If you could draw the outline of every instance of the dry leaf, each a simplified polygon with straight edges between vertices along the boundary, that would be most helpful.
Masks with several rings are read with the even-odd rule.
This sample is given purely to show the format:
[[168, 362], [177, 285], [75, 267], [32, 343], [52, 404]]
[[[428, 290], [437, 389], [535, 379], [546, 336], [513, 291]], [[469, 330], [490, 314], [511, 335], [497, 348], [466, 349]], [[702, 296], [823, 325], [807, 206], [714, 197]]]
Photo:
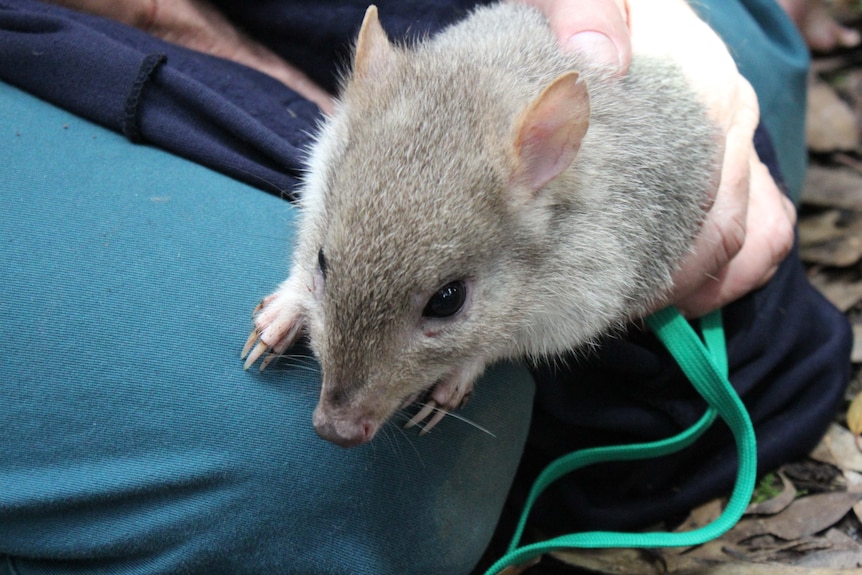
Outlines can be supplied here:
[[800, 246], [807, 247], [843, 237], [846, 233], [839, 224], [842, 215], [840, 210], [836, 209], [829, 209], [820, 214], [806, 217], [800, 220], [798, 228]]
[[773, 515], [782, 511], [788, 507], [796, 499], [796, 489], [792, 482], [779, 470], [778, 475], [782, 482], [782, 492], [768, 500], [762, 502], [749, 505], [745, 512], [746, 515]]
[[[855, 111], [858, 119], [862, 113], [862, 70], [858, 69], [859, 59], [857, 54], [855, 61], [848, 59], [844, 60], [845, 66], [833, 70], [832, 80], [831, 84], [842, 99], [847, 102]], [[851, 66], [856, 65], [856, 69], [848, 68], [848, 64]]]
[[857, 448], [855, 438], [846, 428], [833, 422], [822, 440], [810, 455], [812, 459], [835, 466], [843, 470], [850, 470], [862, 472], [862, 455]]
[[852, 509], [858, 520], [862, 521], [862, 501], [855, 503]]
[[847, 312], [862, 300], [862, 281], [853, 281], [843, 277], [847, 274], [833, 274], [821, 272], [814, 272], [809, 277], [810, 282], [829, 301], [842, 312]]
[[855, 550], [860, 548], [860, 543], [839, 529], [833, 528], [827, 531], [824, 535], [824, 538], [829, 541], [833, 550]]
[[808, 105], [806, 117], [806, 138], [809, 149], [816, 152], [830, 152], [840, 150], [852, 150], [858, 145], [858, 134], [855, 115], [849, 105], [842, 100], [829, 85], [823, 82], [814, 82], [809, 84]]
[[621, 575], [659, 575], [666, 572], [665, 567], [658, 556], [644, 550], [634, 549], [573, 549], [554, 552], [551, 555], [563, 563], [598, 573]]
[[793, 562], [793, 565], [804, 567], [818, 567], [842, 570], [842, 573], [847, 573], [846, 569], [853, 569], [856, 574], [860, 572], [854, 568], [862, 567], [862, 551], [858, 550], [831, 550], [822, 552], [807, 554], [798, 560]]
[[853, 346], [851, 352], [851, 361], [854, 363], [862, 363], [862, 324], [854, 324], [852, 325], [853, 337]]
[[806, 262], [830, 266], [847, 267], [852, 265], [862, 258], [862, 214], [845, 210], [832, 209], [818, 215], [804, 217], [799, 220], [799, 234], [800, 256]]
[[815, 165], [811, 165], [807, 170], [802, 193], [802, 202], [813, 206], [855, 210], [862, 210], [862, 174], [855, 170], [848, 168], [828, 168]]
[[862, 474], [855, 471], [845, 469], [842, 472], [846, 485], [846, 491], [853, 493], [862, 493]]
[[794, 565], [810, 567], [824, 567], [836, 569], [843, 569], [854, 568], [862, 564], [862, 545], [840, 530], [835, 528], [828, 530], [822, 537], [818, 538], [824, 544], [829, 546], [825, 550], [814, 553], [809, 553], [793, 561]]
[[[862, 432], [862, 392], [859, 392], [850, 404], [847, 413], [847, 423], [849, 431], [858, 437]], [[854, 340], [858, 339], [856, 330], [854, 328]]]
[[848, 267], [857, 263], [862, 257], [862, 238], [849, 234], [843, 237], [827, 241], [819, 244], [806, 247], [800, 249], [800, 257], [804, 262], [839, 267]]
[[769, 532], [776, 536], [786, 540], [791, 540], [815, 534], [835, 524], [849, 512], [854, 504], [859, 500], [860, 494], [852, 493], [834, 492], [818, 494], [798, 499], [784, 511], [766, 520]]
[[[835, 569], [812, 566], [805, 567], [792, 565], [785, 562], [771, 561], [752, 562], [749, 558], [746, 549], [720, 539], [704, 545], [685, 555], [667, 557], [667, 574], [672, 575], [848, 575], [848, 571], [839, 571]], [[825, 539], [821, 546], [826, 546], [828, 550], [813, 554], [831, 553], [831, 541]], [[785, 543], [782, 547], [799, 551], [798, 545]]]
[[724, 509], [726, 501], [722, 498], [716, 498], [692, 510], [687, 518], [678, 526], [674, 530], [674, 532], [685, 532], [694, 530], [709, 524], [716, 520], [721, 514]]
[[793, 559], [798, 559], [800, 555], [818, 553], [831, 550], [832, 544], [823, 537], [807, 537], [798, 540], [784, 541], [773, 538], [767, 540], [762, 537], [757, 540], [766, 540], [747, 548], [743, 546], [743, 556], [745, 560], [770, 563], [775, 562], [786, 563]]
[[[673, 575], [850, 575], [847, 570], [827, 568], [811, 568], [788, 565], [776, 564], [731, 563], [712, 566], [703, 566], [693, 570], [679, 571]], [[853, 572], [858, 574], [858, 570]]]
[[499, 572], [499, 575], [519, 575], [523, 573], [532, 567], [538, 564], [541, 560], [541, 556], [520, 565], [511, 565], [505, 568]]
[[763, 534], [770, 534], [787, 541], [794, 541], [825, 530], [832, 526], [847, 514], [862, 495], [854, 493], [834, 492], [813, 495], [795, 500], [787, 509], [775, 515], [761, 519], [745, 519], [732, 529], [727, 538], [737, 542]]

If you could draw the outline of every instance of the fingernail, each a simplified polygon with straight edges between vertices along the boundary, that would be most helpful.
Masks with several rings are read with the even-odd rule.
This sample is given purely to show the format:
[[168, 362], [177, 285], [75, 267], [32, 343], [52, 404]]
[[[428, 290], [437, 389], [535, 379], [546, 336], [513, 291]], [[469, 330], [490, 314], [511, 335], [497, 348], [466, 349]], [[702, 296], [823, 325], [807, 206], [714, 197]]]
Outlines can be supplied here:
[[568, 51], [580, 52], [586, 55], [591, 62], [602, 65], [612, 66], [618, 69], [621, 67], [619, 51], [609, 37], [601, 33], [593, 31], [585, 31], [571, 36], [564, 47]]

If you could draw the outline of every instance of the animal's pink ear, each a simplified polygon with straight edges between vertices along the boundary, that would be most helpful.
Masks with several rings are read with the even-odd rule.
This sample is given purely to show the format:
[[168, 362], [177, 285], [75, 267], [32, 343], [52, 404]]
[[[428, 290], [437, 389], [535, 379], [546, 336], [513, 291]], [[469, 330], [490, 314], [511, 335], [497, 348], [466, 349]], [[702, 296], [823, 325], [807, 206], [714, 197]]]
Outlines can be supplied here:
[[380, 79], [387, 73], [393, 54], [392, 48], [379, 20], [376, 6], [370, 5], [367, 10], [358, 35], [354, 57], [354, 77], [361, 79]]
[[577, 72], [569, 72], [558, 77], [534, 100], [520, 116], [515, 126], [514, 149], [516, 163], [514, 181], [536, 192], [567, 169], [574, 160], [589, 125], [590, 103], [587, 89]]

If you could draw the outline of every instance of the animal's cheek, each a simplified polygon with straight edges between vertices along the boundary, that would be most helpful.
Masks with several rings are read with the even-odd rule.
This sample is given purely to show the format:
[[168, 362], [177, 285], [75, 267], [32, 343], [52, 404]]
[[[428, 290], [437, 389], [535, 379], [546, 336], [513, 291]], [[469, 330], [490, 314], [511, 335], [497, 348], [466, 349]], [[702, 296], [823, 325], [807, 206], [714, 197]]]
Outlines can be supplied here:
[[393, 382], [393, 385], [400, 385], [412, 392], [419, 392], [426, 391], [451, 371], [453, 363], [459, 361], [459, 355], [458, 350], [448, 345], [444, 345], [445, 335], [429, 340], [422, 334], [423, 341], [416, 342], [412, 345], [401, 347], [394, 355], [395, 359], [390, 367], [380, 367], [380, 376]]
[[312, 351], [318, 359], [326, 357], [327, 352], [326, 339], [324, 334], [326, 333], [325, 318], [320, 305], [316, 300], [309, 298], [308, 310], [306, 314], [306, 332], [308, 344]]
[[417, 339], [421, 340], [425, 345], [430, 345], [434, 348], [441, 348], [445, 347], [452, 348], [458, 347], [460, 341], [469, 331], [471, 327], [470, 319], [472, 312], [469, 308], [462, 311], [457, 315], [451, 318], [422, 318], [415, 333]]
[[319, 267], [315, 267], [313, 271], [308, 272], [308, 278], [307, 282], [309, 287], [310, 296], [317, 302], [322, 302], [324, 297], [324, 293], [326, 281], [325, 274]]

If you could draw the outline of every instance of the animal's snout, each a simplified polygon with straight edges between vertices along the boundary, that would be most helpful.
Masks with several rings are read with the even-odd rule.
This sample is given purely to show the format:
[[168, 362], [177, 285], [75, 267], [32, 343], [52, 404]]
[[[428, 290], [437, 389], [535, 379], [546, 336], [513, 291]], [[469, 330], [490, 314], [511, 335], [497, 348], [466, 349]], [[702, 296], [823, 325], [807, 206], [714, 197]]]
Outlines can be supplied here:
[[343, 419], [335, 417], [328, 413], [319, 405], [313, 415], [313, 422], [316, 433], [322, 438], [342, 447], [350, 447], [363, 444], [371, 440], [377, 431], [378, 425], [366, 417], [360, 417], [353, 419]]

